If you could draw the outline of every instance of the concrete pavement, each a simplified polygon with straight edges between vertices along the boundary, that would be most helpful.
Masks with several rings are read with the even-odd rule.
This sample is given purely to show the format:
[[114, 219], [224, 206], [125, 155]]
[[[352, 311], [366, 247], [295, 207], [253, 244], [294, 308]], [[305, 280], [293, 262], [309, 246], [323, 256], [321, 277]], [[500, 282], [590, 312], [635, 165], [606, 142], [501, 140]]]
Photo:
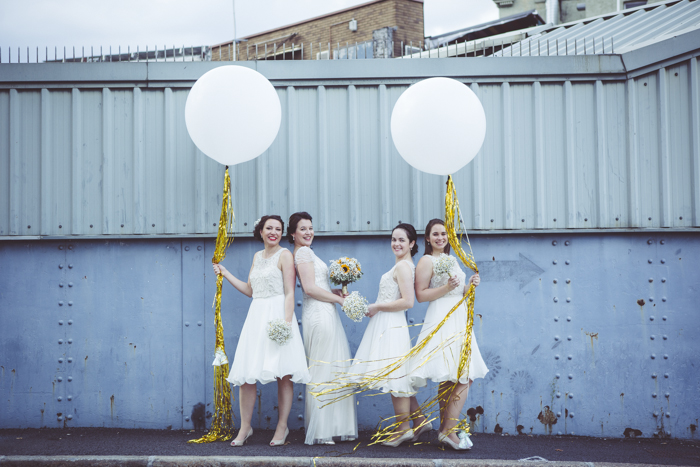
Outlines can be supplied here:
[[646, 438], [594, 438], [571, 436], [503, 436], [495, 434], [473, 434], [474, 447], [471, 451], [459, 452], [441, 448], [432, 434], [425, 435], [420, 443], [403, 445], [398, 448], [366, 445], [370, 433], [361, 433], [360, 446], [356, 449], [357, 442], [338, 443], [334, 446], [308, 446], [303, 444], [303, 431], [296, 430], [291, 433], [285, 446], [273, 448], [268, 445], [273, 433], [269, 430], [256, 430], [246, 446], [235, 448], [220, 442], [200, 445], [188, 444], [187, 440], [198, 437], [198, 433], [176, 430], [109, 429], [104, 428], [69, 428], [65, 429], [0, 429], [0, 465], [30, 465], [61, 466], [65, 465], [174, 466], [206, 465], [217, 466], [261, 465], [346, 466], [384, 466], [391, 465], [445, 467], [460, 465], [497, 467], [546, 465], [550, 467], [599, 466], [618, 464], [691, 466], [700, 464], [700, 440], [689, 440]]

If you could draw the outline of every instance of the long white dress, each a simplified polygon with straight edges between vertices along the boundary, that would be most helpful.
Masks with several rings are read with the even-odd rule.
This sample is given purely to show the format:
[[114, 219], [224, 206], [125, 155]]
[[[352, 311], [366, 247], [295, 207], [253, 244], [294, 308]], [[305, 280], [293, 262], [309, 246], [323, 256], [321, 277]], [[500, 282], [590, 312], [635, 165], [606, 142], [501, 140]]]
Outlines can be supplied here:
[[227, 380], [234, 385], [251, 384], [258, 382], [265, 384], [288, 375], [294, 383], [307, 383], [310, 378], [301, 336], [296, 319], [292, 319], [292, 338], [282, 346], [269, 339], [267, 332], [267, 324], [271, 319], [285, 319], [284, 298], [284, 286], [282, 273], [278, 266], [280, 255], [285, 250], [281, 248], [269, 258], [263, 258], [263, 251], [256, 253], [250, 275], [250, 281], [253, 292], [253, 298], [245, 322], [241, 331], [233, 362]]
[[[457, 374], [460, 356], [465, 334], [467, 319], [466, 300], [450, 317], [443, 326], [430, 341], [423, 350], [411, 359], [411, 380], [414, 387], [419, 388], [425, 386], [428, 379], [438, 383], [446, 381], [457, 382], [459, 378]], [[455, 260], [451, 275], [459, 277], [460, 285], [452, 290], [442, 297], [430, 302], [426, 314], [425, 320], [417, 341], [419, 345], [435, 328], [462, 297], [466, 276]], [[489, 371], [481, 355], [476, 339], [472, 329], [471, 338], [471, 355], [468, 374], [463, 374], [459, 379], [460, 383], [466, 384], [469, 379], [483, 378]], [[446, 274], [438, 276], [433, 274], [430, 281], [430, 288], [436, 288], [445, 285], [450, 277]], [[432, 261], [434, 265], [437, 258], [431, 255], [427, 255]]]
[[[368, 375], [372, 375], [385, 368], [410, 351], [411, 344], [405, 311], [385, 312], [381, 310], [370, 319], [349, 371], [351, 379], [358, 380], [363, 379]], [[385, 393], [389, 392], [396, 397], [410, 397], [416, 392], [411, 385], [408, 376], [408, 361], [386, 378], [375, 383], [372, 388], [379, 389]], [[378, 304], [392, 302], [401, 298], [399, 286], [394, 274], [399, 262], [381, 277], [378, 296], [376, 302]], [[410, 265], [413, 277], [415, 280], [415, 266], [411, 260], [404, 260]]]
[[[325, 443], [339, 437], [341, 441], [357, 439], [358, 433], [355, 400], [354, 395], [322, 407], [323, 403], [315, 398], [311, 392], [323, 390], [323, 384], [334, 380], [339, 373], [345, 373], [350, 365], [351, 356], [348, 341], [339, 316], [334, 304], [317, 300], [304, 293], [302, 313], [303, 340], [309, 362], [310, 382], [306, 385], [305, 428], [306, 436], [305, 443], [310, 445]], [[295, 253], [295, 264], [314, 263], [315, 285], [331, 293], [328, 266], [308, 247], [302, 247]]]

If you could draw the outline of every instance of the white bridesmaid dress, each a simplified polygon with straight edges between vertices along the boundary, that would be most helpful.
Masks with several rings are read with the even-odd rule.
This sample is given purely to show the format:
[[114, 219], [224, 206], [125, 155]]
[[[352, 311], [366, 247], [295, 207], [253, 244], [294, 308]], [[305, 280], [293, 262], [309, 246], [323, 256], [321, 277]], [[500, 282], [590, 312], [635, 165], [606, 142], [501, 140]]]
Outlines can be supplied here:
[[[484, 377], [489, 371], [481, 355], [473, 330], [471, 336], [471, 356], [468, 372], [463, 373], [459, 378], [457, 373], [462, 346], [466, 334], [467, 310], [465, 301], [450, 317], [443, 326], [428, 343], [425, 348], [410, 360], [411, 376], [412, 385], [416, 388], [426, 386], [428, 378], [437, 383], [448, 381], [466, 384], [470, 380]], [[456, 261], [451, 271], [451, 276], [457, 276], [460, 280], [460, 285], [452, 290], [442, 297], [430, 302], [428, 307], [423, 325], [417, 341], [420, 344], [435, 328], [462, 297], [466, 276]], [[430, 288], [436, 288], [445, 285], [450, 277], [446, 274], [438, 276], [433, 274], [430, 281]], [[428, 254], [434, 265], [437, 258]]]
[[[357, 351], [349, 372], [351, 381], [363, 379], [396, 362], [398, 358], [408, 353], [411, 348], [411, 343], [405, 311], [387, 312], [382, 311], [380, 306], [380, 311], [371, 318]], [[416, 392], [413, 388], [408, 377], [409, 368], [407, 362], [385, 378], [375, 383], [373, 388], [397, 397], [410, 397]], [[378, 304], [391, 302], [400, 299], [401, 295], [398, 283], [394, 276], [396, 268], [402, 262], [399, 262], [381, 277], [378, 296], [376, 302]], [[413, 277], [415, 280], [415, 266], [411, 260], [404, 260], [410, 265]]]
[[[341, 374], [346, 373], [350, 364], [351, 356], [348, 341], [340, 318], [334, 304], [317, 300], [304, 293], [302, 313], [303, 340], [309, 365], [310, 381], [306, 387], [305, 424], [306, 439], [305, 444], [323, 444], [338, 439], [342, 441], [357, 439], [358, 433], [355, 400], [354, 395], [322, 407], [323, 402], [316, 399], [311, 392], [323, 390], [323, 384], [331, 382]], [[328, 267], [308, 246], [297, 249], [295, 257], [295, 264], [312, 263], [314, 267], [315, 285], [331, 293]]]
[[285, 319], [284, 298], [284, 286], [282, 273], [278, 266], [279, 259], [282, 252], [287, 250], [281, 248], [268, 259], [263, 258], [264, 250], [255, 254], [252, 269], [250, 273], [250, 281], [253, 292], [253, 298], [241, 333], [227, 380], [234, 385], [239, 386], [245, 383], [252, 384], [258, 382], [266, 384], [289, 374], [294, 383], [306, 384], [310, 379], [300, 331], [295, 316], [292, 321], [292, 337], [285, 345], [280, 345], [269, 339], [267, 332], [267, 324], [271, 319]]

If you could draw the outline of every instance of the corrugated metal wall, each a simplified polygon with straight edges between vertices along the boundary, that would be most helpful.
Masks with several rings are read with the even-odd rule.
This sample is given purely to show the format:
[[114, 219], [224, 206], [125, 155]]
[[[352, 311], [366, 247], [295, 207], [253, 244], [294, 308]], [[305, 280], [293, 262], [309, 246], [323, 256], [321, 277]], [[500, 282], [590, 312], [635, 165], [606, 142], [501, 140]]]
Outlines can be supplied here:
[[[488, 120], [485, 145], [474, 161], [455, 175], [468, 230], [700, 227], [700, 113], [697, 59], [693, 57], [634, 78], [585, 70], [576, 75], [576, 57], [535, 57], [521, 60], [548, 60], [568, 77], [507, 76], [512, 59], [460, 59], [455, 77], [468, 83], [482, 100]], [[52, 81], [53, 70], [69, 64], [25, 65], [33, 77], [45, 75], [46, 82], [0, 83], [0, 237], [16, 236], [214, 234], [219, 215], [223, 167], [199, 153], [189, 138], [184, 122], [184, 107], [192, 80], [176, 80], [182, 64], [148, 64], [176, 85], [112, 83], [101, 72], [90, 82], [93, 64], [79, 65], [83, 83]], [[237, 233], [250, 232], [253, 222], [263, 214], [306, 210], [314, 215], [320, 232], [384, 232], [400, 220], [420, 227], [441, 213], [445, 177], [419, 173], [402, 161], [392, 142], [389, 127], [393, 104], [417, 75], [444, 74], [437, 59], [378, 63], [389, 72], [382, 77], [343, 79], [331, 62], [325, 69], [315, 64], [305, 73], [298, 63], [267, 64], [283, 76], [287, 69], [296, 77], [295, 86], [274, 78], [284, 112], [280, 133], [270, 149], [258, 159], [232, 168]], [[487, 62], [503, 75], [471, 80], [468, 76], [470, 64]], [[199, 77], [213, 64], [188, 64]], [[402, 80], [390, 74], [392, 63], [400, 64]], [[115, 64], [128, 79], [130, 64]]]

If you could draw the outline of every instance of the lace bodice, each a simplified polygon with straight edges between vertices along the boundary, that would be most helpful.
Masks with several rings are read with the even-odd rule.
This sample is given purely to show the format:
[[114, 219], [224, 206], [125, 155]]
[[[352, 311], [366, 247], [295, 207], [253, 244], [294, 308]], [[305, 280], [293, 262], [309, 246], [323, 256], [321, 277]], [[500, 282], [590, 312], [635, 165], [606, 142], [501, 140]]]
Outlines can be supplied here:
[[[459, 266], [457, 259], [451, 271], [452, 276], [457, 276], [460, 281], [460, 285], [448, 292], [445, 296], [450, 295], [455, 295], [462, 296], [463, 288], [465, 283], [466, 275]], [[433, 274], [430, 280], [430, 288], [436, 288], [447, 284], [449, 278], [448, 274], [438, 275]], [[431, 258], [434, 266], [436, 259], [438, 258], [432, 255], [427, 255]]]
[[255, 254], [254, 259], [253, 267], [250, 274], [250, 281], [253, 292], [253, 298], [265, 298], [284, 294], [284, 287], [282, 271], [277, 267], [280, 255], [285, 249], [281, 248], [268, 259], [263, 258], [264, 250]]
[[[376, 303], [385, 303], [394, 301], [400, 299], [401, 295], [398, 283], [394, 278], [394, 272], [400, 261], [380, 278], [379, 291]], [[407, 261], [411, 268], [413, 281], [415, 279], [415, 266], [411, 260], [403, 260]]]
[[[296, 265], [304, 263], [313, 263], [314, 267], [315, 285], [331, 293], [331, 290], [329, 276], [329, 270], [325, 263], [315, 255], [315, 253], [308, 247], [302, 247], [295, 253], [295, 263]], [[308, 297], [304, 292], [304, 298], [307, 299]]]

